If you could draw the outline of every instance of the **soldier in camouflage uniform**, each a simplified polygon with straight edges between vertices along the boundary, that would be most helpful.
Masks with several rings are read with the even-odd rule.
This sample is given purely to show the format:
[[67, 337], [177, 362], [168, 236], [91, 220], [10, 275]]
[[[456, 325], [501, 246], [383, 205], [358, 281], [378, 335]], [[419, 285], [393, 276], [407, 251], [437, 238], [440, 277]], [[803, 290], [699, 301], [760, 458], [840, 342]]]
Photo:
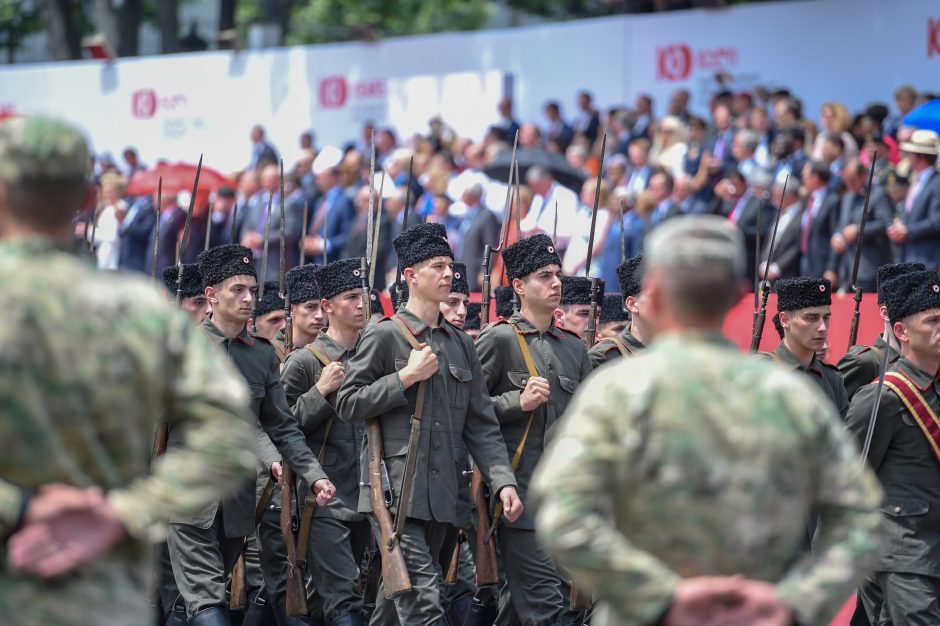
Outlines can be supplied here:
[[318, 458], [337, 490], [334, 500], [327, 507], [317, 507], [311, 526], [307, 557], [314, 590], [323, 608], [324, 617], [330, 626], [362, 626], [363, 601], [356, 584], [359, 576], [358, 566], [369, 541], [370, 529], [365, 516], [357, 511], [359, 492], [359, 456], [365, 429], [361, 423], [347, 423], [335, 417], [335, 394], [344, 380], [347, 363], [356, 350], [359, 335], [366, 322], [359, 276], [360, 258], [335, 261], [319, 269], [316, 283], [306, 282], [293, 288], [302, 302], [309, 302], [316, 298], [321, 309], [328, 314], [329, 325], [305, 348], [298, 349], [288, 359], [282, 378], [288, 401], [305, 434], [308, 447]]
[[593, 366], [597, 367], [603, 363], [638, 353], [644, 349], [649, 333], [649, 328], [645, 310], [645, 305], [641, 298], [642, 276], [642, 254], [622, 262], [616, 269], [622, 292], [624, 308], [630, 313], [630, 324], [617, 337], [601, 340], [590, 349], [589, 354]]
[[780, 280], [774, 285], [778, 298], [777, 305], [780, 324], [784, 332], [783, 339], [773, 353], [759, 353], [758, 357], [773, 361], [791, 370], [800, 372], [813, 381], [835, 406], [840, 417], [844, 418], [848, 410], [848, 399], [841, 376], [835, 367], [819, 360], [816, 352], [823, 349], [827, 341], [830, 321], [831, 285], [827, 279], [800, 277]]
[[[163, 539], [168, 519], [197, 510], [238, 488], [253, 470], [254, 458], [247, 389], [234, 369], [183, 315], [171, 309], [152, 285], [128, 276], [97, 272], [93, 265], [63, 251], [71, 246], [71, 217], [94, 195], [88, 181], [88, 147], [82, 136], [72, 127], [43, 117], [11, 119], [0, 125], [0, 217], [5, 231], [0, 247], [0, 286], [7, 321], [0, 330], [3, 348], [0, 364], [0, 430], [4, 447], [0, 463], [0, 613], [9, 626], [116, 624], [142, 626], [152, 621], [148, 605], [151, 549], [144, 543]], [[149, 471], [149, 453], [157, 418], [169, 421], [178, 433], [178, 444]]]
[[175, 302], [178, 294], [181, 299], [180, 308], [190, 315], [197, 325], [201, 323], [209, 312], [209, 304], [204, 292], [204, 287], [199, 269], [197, 264], [182, 264], [183, 276], [182, 282], [178, 281], [178, 266], [174, 265], [166, 267], [163, 272], [163, 280], [167, 291], [167, 295], [170, 300]]
[[878, 377], [882, 358], [885, 350], [889, 351], [889, 363], [893, 364], [900, 356], [887, 313], [881, 289], [881, 285], [891, 279], [906, 273], [927, 269], [922, 263], [900, 263], [881, 266], [878, 270], [877, 275], [879, 313], [884, 321], [884, 332], [875, 339], [871, 346], [861, 345], [852, 346], [836, 365], [843, 378], [849, 402], [859, 389]]
[[[471, 339], [442, 319], [439, 307], [451, 291], [453, 254], [446, 240], [446, 232], [440, 224], [416, 224], [393, 241], [409, 292], [407, 304], [399, 307], [395, 316], [366, 327], [337, 398], [337, 414], [349, 423], [378, 417], [382, 430], [382, 444], [393, 496], [392, 514], [407, 516], [399, 540], [413, 589], [392, 599], [402, 626], [438, 625], [444, 616], [440, 596], [440, 550], [458, 522], [458, 487], [455, 466], [471, 452], [489, 486], [506, 508], [508, 520], [516, 520], [522, 509], [492, 406], [484, 388], [482, 370]], [[415, 451], [418, 469], [413, 478], [413, 494], [406, 513], [400, 501], [412, 417], [421, 381], [427, 381], [420, 434]], [[360, 489], [359, 512], [370, 512], [368, 459], [364, 448], [361, 461], [363, 484]], [[414, 351], [405, 331], [425, 347]], [[378, 528], [373, 519], [373, 531], [378, 538]], [[371, 623], [378, 620], [378, 606]]]
[[[741, 234], [719, 217], [678, 218], [659, 227], [647, 240], [643, 297], [647, 303], [654, 343], [644, 353], [601, 370], [580, 389], [532, 482], [539, 533], [564, 568], [595, 591], [598, 606], [593, 625], [756, 624], [827, 624], [877, 555], [880, 490], [872, 473], [860, 467], [858, 451], [841, 426], [836, 413], [815, 386], [781, 368], [743, 356], [720, 334], [725, 317], [735, 304], [745, 256]], [[802, 555], [805, 516], [812, 510], [821, 511], [822, 523], [813, 553]]]
[[[502, 253], [507, 275], [521, 302], [521, 309], [508, 319], [489, 326], [480, 335], [477, 344], [486, 385], [499, 421], [509, 458], [520, 458], [514, 472], [524, 499], [532, 474], [542, 455], [550, 429], [554, 427], [580, 383], [592, 371], [586, 348], [576, 333], [556, 326], [554, 314], [562, 297], [561, 261], [550, 238], [542, 233], [515, 242]], [[542, 626], [555, 623], [572, 623], [577, 617], [567, 611], [566, 576], [560, 576], [548, 552], [535, 538], [534, 515], [526, 511], [518, 521], [501, 524], [498, 543], [506, 579], [501, 605], [508, 611], [504, 593], [509, 592], [512, 608], [525, 626]], [[519, 343], [520, 337], [528, 347], [537, 375], [531, 375]], [[577, 279], [587, 285], [589, 298], [590, 280]]]

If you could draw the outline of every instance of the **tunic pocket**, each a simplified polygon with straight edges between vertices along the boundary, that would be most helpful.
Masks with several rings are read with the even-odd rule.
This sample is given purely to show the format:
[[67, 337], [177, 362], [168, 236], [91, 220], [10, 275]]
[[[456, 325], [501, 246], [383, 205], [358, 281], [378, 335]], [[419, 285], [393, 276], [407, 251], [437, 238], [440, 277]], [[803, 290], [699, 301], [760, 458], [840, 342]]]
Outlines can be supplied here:
[[466, 407], [469, 402], [469, 390], [472, 373], [470, 369], [453, 364], [449, 364], [448, 368], [450, 375], [447, 380], [449, 397], [451, 405], [455, 407]]

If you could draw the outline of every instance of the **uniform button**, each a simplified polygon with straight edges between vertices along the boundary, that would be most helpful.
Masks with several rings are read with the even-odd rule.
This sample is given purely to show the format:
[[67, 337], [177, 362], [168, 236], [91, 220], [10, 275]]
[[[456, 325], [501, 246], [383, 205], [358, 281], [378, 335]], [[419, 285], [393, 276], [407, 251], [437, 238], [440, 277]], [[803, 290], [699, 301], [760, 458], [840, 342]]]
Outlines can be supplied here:
[[435, 421], [434, 424], [435, 427], [440, 427], [440, 423], [439, 421]]
[[439, 444], [435, 444], [433, 449], [436, 450], [440, 450], [440, 446]]
[[436, 475], [438, 474], [438, 470], [436, 469], [432, 469], [432, 475]]
[[360, 487], [364, 487], [366, 484], [364, 482], [360, 482], [359, 485]]
[[894, 512], [896, 513], [900, 513], [902, 509], [900, 506], [895, 506], [894, 508]]
[[435, 396], [434, 398], [435, 402], [441, 402], [441, 398], [439, 396]]

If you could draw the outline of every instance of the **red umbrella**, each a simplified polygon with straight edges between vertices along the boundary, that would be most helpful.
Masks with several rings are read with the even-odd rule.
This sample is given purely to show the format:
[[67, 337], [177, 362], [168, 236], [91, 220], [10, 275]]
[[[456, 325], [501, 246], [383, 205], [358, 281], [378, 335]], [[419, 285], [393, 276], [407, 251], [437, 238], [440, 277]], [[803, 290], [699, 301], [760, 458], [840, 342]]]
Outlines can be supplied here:
[[[129, 195], [150, 195], [156, 193], [159, 180], [162, 176], [164, 194], [175, 194], [185, 191], [191, 191], [196, 172], [196, 165], [185, 163], [170, 164], [166, 163], [161, 163], [149, 170], [138, 171], [132, 177], [127, 190]], [[235, 183], [225, 175], [204, 165], [201, 170], [198, 188], [199, 192], [208, 192], [215, 191], [223, 186], [230, 186], [234, 187]]]

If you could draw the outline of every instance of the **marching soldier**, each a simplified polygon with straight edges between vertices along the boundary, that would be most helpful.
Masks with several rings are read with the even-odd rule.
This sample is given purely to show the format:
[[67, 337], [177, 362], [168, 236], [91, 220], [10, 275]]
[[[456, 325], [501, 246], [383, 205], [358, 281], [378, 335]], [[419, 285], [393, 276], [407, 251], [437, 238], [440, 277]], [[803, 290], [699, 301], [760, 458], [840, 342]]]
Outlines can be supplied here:
[[282, 377], [287, 399], [305, 434], [308, 447], [316, 456], [336, 488], [336, 494], [330, 505], [314, 509], [307, 549], [309, 568], [314, 590], [322, 605], [325, 621], [331, 626], [362, 626], [363, 600], [357, 588], [358, 566], [369, 541], [370, 529], [365, 517], [357, 509], [360, 479], [358, 461], [364, 435], [362, 423], [347, 423], [335, 416], [336, 393], [343, 381], [349, 359], [355, 352], [360, 333], [366, 322], [359, 277], [360, 259], [354, 258], [332, 262], [317, 271], [318, 284], [307, 281], [290, 286], [292, 297], [296, 289], [297, 299], [307, 304], [317, 299], [319, 310], [327, 313], [329, 324], [306, 348], [297, 349], [288, 359]]
[[285, 349], [282, 341], [280, 345], [275, 346], [274, 339], [280, 332], [283, 339], [282, 332], [286, 322], [286, 316], [284, 312], [284, 300], [278, 292], [279, 285], [277, 281], [266, 281], [264, 285], [264, 291], [257, 303], [255, 324], [251, 334], [261, 337], [274, 346], [276, 354], [281, 362], [286, 358]]
[[[384, 460], [388, 470], [393, 514], [406, 516], [398, 539], [413, 589], [393, 598], [401, 626], [438, 625], [444, 616], [440, 596], [439, 553], [458, 521], [456, 464], [470, 453], [476, 461], [492, 491], [505, 508], [507, 519], [516, 521], [523, 509], [500, 435], [497, 421], [483, 385], [483, 373], [471, 340], [444, 320], [439, 308], [451, 292], [453, 253], [446, 240], [446, 232], [440, 224], [416, 224], [395, 239], [394, 244], [409, 291], [408, 301], [394, 315], [366, 328], [355, 354], [350, 358], [347, 375], [337, 398], [337, 413], [344, 421], [355, 422], [377, 417], [381, 425]], [[359, 512], [371, 511], [369, 484], [360, 487]], [[420, 471], [405, 476], [406, 458], [410, 452]], [[411, 441], [409, 435], [412, 418], [420, 423], [419, 439]], [[417, 414], [416, 390], [424, 390], [422, 414]], [[410, 502], [399, 501], [406, 487], [412, 491]], [[379, 524], [372, 516], [373, 530], [379, 540]], [[363, 468], [369, 466], [365, 449], [362, 455]], [[379, 590], [379, 599], [384, 593], [384, 581]]]
[[[521, 303], [521, 309], [508, 318], [484, 329], [477, 342], [485, 382], [501, 427], [507, 453], [513, 460], [513, 469], [524, 499], [533, 473], [542, 455], [548, 434], [563, 414], [572, 395], [591, 369], [586, 349], [577, 333], [557, 327], [555, 313], [562, 296], [561, 260], [550, 237], [538, 233], [512, 244], [502, 254], [509, 280]], [[567, 581], [562, 580], [551, 557], [535, 536], [535, 515], [527, 511], [517, 520], [508, 520], [499, 530], [499, 546], [512, 606], [524, 626], [541, 626], [557, 623], [572, 623], [575, 617], [567, 612], [568, 598], [562, 595]], [[590, 286], [589, 279], [577, 279]]]
[[619, 294], [612, 293], [604, 295], [600, 313], [599, 325], [597, 335], [598, 340], [602, 340], [614, 337], [623, 332], [629, 325], [629, 313], [624, 307], [624, 298]]
[[509, 285], [502, 285], [496, 287], [493, 292], [493, 298], [495, 302], [496, 317], [500, 320], [508, 319], [513, 314], [514, 304], [514, 293], [513, 288]]
[[467, 308], [466, 317], [464, 323], [463, 330], [475, 341], [479, 336], [481, 328], [481, 303], [477, 302], [468, 302], [466, 306]]
[[201, 275], [197, 264], [182, 264], [183, 276], [182, 283], [178, 282], [178, 265], [171, 265], [164, 269], [163, 274], [164, 284], [167, 290], [167, 296], [171, 301], [175, 301], [179, 289], [179, 294], [182, 299], [180, 307], [190, 315], [197, 325], [202, 323], [209, 311], [209, 304], [204, 292], [204, 288]]
[[859, 389], [878, 377], [884, 350], [889, 350], [889, 363], [894, 363], [900, 356], [888, 316], [881, 287], [885, 282], [906, 273], [926, 270], [922, 263], [899, 263], [883, 265], [877, 270], [877, 300], [880, 314], [884, 322], [884, 332], [875, 339], [871, 346], [859, 345], [853, 346], [838, 362], [837, 367], [842, 375], [848, 398], [850, 401]]
[[[171, 309], [150, 283], [125, 275], [102, 273], [70, 254], [72, 217], [95, 197], [88, 180], [88, 145], [76, 128], [44, 117], [20, 117], [0, 124], [0, 221], [3, 225], [0, 282], [8, 323], [0, 327], [4, 349], [0, 358], [0, 429], [3, 433], [3, 453], [0, 457], [0, 598], [4, 623], [16, 626], [111, 624], [142, 626], [154, 618], [148, 607], [151, 543], [163, 538], [168, 519], [199, 509], [236, 490], [251, 473], [254, 463], [252, 430], [247, 412], [248, 390], [232, 366], [181, 313]], [[168, 421], [178, 432], [175, 446], [149, 471], [149, 450], [157, 418]]]
[[[892, 332], [898, 341], [900, 356], [888, 369], [882, 388], [875, 382], [859, 389], [852, 401], [847, 421], [848, 427], [862, 446], [870, 435], [867, 463], [876, 473], [885, 491], [883, 512], [886, 540], [874, 575], [861, 586], [860, 595], [870, 623], [921, 626], [940, 624], [940, 531], [940, 433], [937, 415], [940, 410], [940, 286], [936, 272], [914, 270], [880, 284], [880, 292], [887, 309]], [[871, 415], [880, 394], [877, 415]]]
[[[575, 580], [593, 588], [598, 603], [593, 625], [762, 624], [828, 624], [877, 554], [880, 490], [871, 472], [860, 468], [858, 453], [831, 405], [803, 378], [743, 355], [720, 335], [725, 317], [739, 299], [738, 281], [745, 262], [742, 236], [719, 217], [678, 218], [657, 228], [646, 241], [646, 273], [641, 299], [646, 302], [653, 344], [641, 354], [601, 369], [580, 388], [532, 482], [540, 537]], [[815, 551], [803, 555], [804, 519], [814, 509], [823, 513]]]
[[[278, 476], [280, 455], [309, 483], [321, 504], [328, 503], [335, 489], [305, 444], [295, 418], [291, 415], [278, 374], [279, 365], [277, 356], [267, 340], [249, 333], [246, 325], [252, 313], [257, 283], [251, 250], [242, 246], [233, 244], [213, 248], [199, 255], [199, 266], [213, 313], [202, 323], [202, 330], [212, 343], [228, 354], [250, 387], [250, 411], [274, 445], [262, 445], [261, 460], [264, 469]], [[214, 503], [195, 514], [176, 518], [169, 528], [168, 543], [175, 579], [186, 607], [189, 624], [193, 626], [220, 626], [229, 624], [224, 606], [226, 600], [225, 579], [242, 549], [245, 538], [253, 531], [256, 500], [255, 490], [247, 486], [222, 503]], [[275, 614], [284, 609], [276, 598], [269, 598], [274, 605]], [[171, 433], [169, 448], [174, 447], [174, 439]]]
[[588, 341], [588, 330], [590, 322], [591, 304], [591, 279], [585, 277], [561, 276], [561, 297], [560, 302], [554, 313], [555, 319], [555, 326], [569, 331], [581, 338], [584, 343]]
[[600, 341], [591, 348], [589, 355], [595, 369], [602, 363], [638, 353], [643, 350], [649, 337], [649, 322], [646, 317], [646, 307], [641, 297], [642, 277], [642, 254], [622, 262], [616, 269], [622, 292], [624, 308], [630, 313], [630, 325], [617, 336]]
[[454, 263], [451, 291], [446, 300], [440, 305], [440, 310], [446, 321], [456, 328], [463, 330], [466, 321], [469, 296], [469, 285], [465, 265], [461, 263]]
[[[295, 350], [307, 346], [315, 340], [326, 323], [326, 316], [321, 304], [321, 300], [317, 285], [317, 274], [321, 267], [313, 264], [308, 264], [294, 268], [285, 273], [285, 283], [290, 300], [292, 323], [292, 342]], [[283, 328], [275, 337], [275, 344], [282, 343], [286, 351], [286, 339]]]
[[811, 379], [832, 402], [843, 420], [848, 410], [848, 399], [841, 375], [835, 367], [819, 360], [816, 353], [827, 344], [830, 320], [831, 284], [827, 279], [799, 277], [779, 280], [775, 286], [778, 297], [777, 306], [780, 324], [784, 332], [783, 339], [773, 353], [759, 353], [760, 357], [772, 360], [792, 370], [801, 372]]

